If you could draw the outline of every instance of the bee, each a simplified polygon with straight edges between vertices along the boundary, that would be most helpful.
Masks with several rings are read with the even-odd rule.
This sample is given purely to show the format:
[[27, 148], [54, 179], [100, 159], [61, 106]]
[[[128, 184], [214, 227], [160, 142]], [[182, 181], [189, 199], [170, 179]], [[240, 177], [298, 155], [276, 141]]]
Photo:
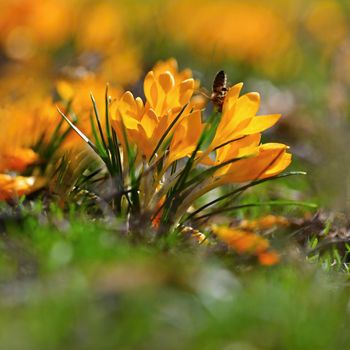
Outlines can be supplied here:
[[227, 82], [227, 77], [226, 73], [222, 70], [216, 74], [216, 75], [213, 82], [212, 91], [210, 98], [214, 106], [216, 106], [219, 112], [222, 112], [222, 108], [223, 106], [224, 100], [228, 91]]

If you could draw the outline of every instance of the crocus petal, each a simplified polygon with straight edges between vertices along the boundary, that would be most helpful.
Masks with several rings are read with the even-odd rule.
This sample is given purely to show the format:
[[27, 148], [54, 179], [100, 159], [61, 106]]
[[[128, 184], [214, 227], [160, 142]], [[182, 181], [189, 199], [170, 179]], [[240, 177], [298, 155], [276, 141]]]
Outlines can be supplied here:
[[232, 122], [233, 122], [233, 125], [238, 125], [241, 121], [254, 117], [257, 112], [259, 108], [260, 102], [260, 96], [258, 93], [252, 92], [253, 93], [248, 93], [244, 95], [237, 99], [237, 101], [235, 105], [234, 114]]
[[148, 102], [150, 103], [151, 107], [152, 107], [156, 106], [158, 97], [158, 93], [155, 78], [153, 71], [150, 71], [146, 76], [144, 80], [144, 93]]
[[[289, 153], [283, 152], [279, 158], [274, 162], [269, 167], [265, 172], [263, 176], [266, 177], [270, 177], [278, 174], [290, 165], [292, 159], [292, 155]], [[287, 151], [288, 147], [282, 144], [276, 143], [267, 143], [260, 146], [262, 152], [269, 152], [273, 153], [274, 152], [279, 151], [284, 148]]]
[[117, 113], [120, 113], [119, 116], [120, 119], [124, 125], [128, 132], [128, 130], [133, 130], [137, 129], [137, 125], [139, 124], [139, 121], [133, 118], [123, 115], [119, 112]]
[[194, 80], [192, 79], [189, 79], [182, 81], [179, 86], [179, 102], [181, 106], [182, 106], [189, 102], [189, 101], [193, 94], [194, 90]]
[[139, 97], [138, 96], [135, 100], [137, 108], [138, 113], [136, 114], [141, 115], [144, 109], [144, 105], [142, 99]]
[[135, 140], [136, 145], [137, 143], [138, 148], [138, 152], [142, 155], [148, 157], [146, 158], [150, 157], [153, 151], [153, 148], [150, 142], [150, 137], [148, 136], [146, 131], [141, 124], [138, 124], [138, 132], [134, 134]]
[[244, 134], [243, 130], [248, 127], [252, 119], [258, 111], [260, 102], [260, 97], [258, 93], [248, 93], [242, 96], [237, 99], [236, 96], [240, 87], [239, 84], [236, 88], [236, 91], [232, 92], [233, 96], [234, 102], [231, 103], [227, 102], [213, 142], [214, 147], [236, 137], [243, 136]]
[[246, 159], [242, 159], [225, 168], [227, 174], [223, 175], [221, 172], [222, 177], [217, 181], [221, 184], [228, 183], [237, 183], [260, 179], [273, 176], [284, 170], [291, 162], [291, 155], [286, 152], [287, 146], [280, 144], [268, 144], [260, 146], [258, 155]]
[[224, 146], [217, 149], [217, 162], [220, 163], [226, 161], [235, 157], [242, 157], [253, 154], [253, 150], [259, 145], [261, 139], [261, 135], [259, 134], [249, 135], [236, 140]]
[[201, 111], [199, 110], [195, 110], [190, 114], [185, 119], [187, 123], [186, 137], [189, 143], [193, 145], [197, 143], [202, 132], [203, 127], [201, 115]]
[[167, 93], [171, 91], [174, 88], [175, 84], [175, 80], [172, 74], [168, 71], [166, 71], [166, 72], [159, 75], [159, 83], [164, 92]]
[[279, 114], [272, 114], [274, 115], [257, 116], [251, 119], [250, 123], [248, 125], [243, 131], [243, 133], [247, 135], [256, 133], [261, 132], [271, 127], [280, 119], [281, 115]]
[[144, 114], [140, 123], [145, 131], [146, 133], [147, 138], [150, 138], [153, 134], [154, 130], [156, 127], [158, 123], [158, 119], [153, 110], [149, 110], [148, 112]]
[[198, 159], [199, 163], [205, 165], [209, 166], [213, 166], [217, 165], [217, 162], [211, 158], [209, 154], [206, 154], [206, 153], [202, 151], [198, 151], [197, 154]]
[[201, 119], [201, 111], [197, 110], [181, 119], [175, 128], [173, 137], [170, 145], [169, 154], [167, 161], [167, 167], [174, 161], [187, 156], [194, 151], [196, 147], [201, 134], [203, 129], [203, 125]]
[[224, 102], [223, 109], [224, 113], [226, 110], [230, 110], [236, 102], [241, 91], [243, 87], [243, 83], [238, 83], [231, 87], [227, 93]]
[[120, 103], [124, 103], [131, 108], [133, 107], [135, 103], [133, 94], [129, 91], [126, 91], [122, 96], [120, 100]]

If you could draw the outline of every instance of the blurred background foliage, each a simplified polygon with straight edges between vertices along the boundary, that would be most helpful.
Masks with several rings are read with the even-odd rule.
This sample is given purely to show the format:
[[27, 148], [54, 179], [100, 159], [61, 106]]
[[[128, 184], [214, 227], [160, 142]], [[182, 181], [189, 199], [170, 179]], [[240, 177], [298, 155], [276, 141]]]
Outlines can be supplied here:
[[[231, 84], [244, 80], [247, 90], [258, 90], [262, 95], [261, 113], [283, 113], [282, 122], [266, 137], [290, 144], [295, 155], [294, 168], [310, 171], [305, 188], [312, 188], [308, 195], [313, 194], [322, 205], [344, 210], [349, 210], [348, 188], [349, 184], [348, 167], [347, 137], [349, 126], [350, 46], [350, 3], [345, 0], [272, 0], [264, 1], [192, 0], [188, 1], [156, 0], [141, 1], [47, 0], [3, 0], [0, 4], [0, 101], [2, 115], [14, 113], [9, 106], [22, 104], [19, 114], [24, 114], [28, 104], [32, 105], [52, 93], [55, 80], [64, 79], [76, 80], [85, 79], [83, 84], [76, 83], [76, 89], [88, 92], [102, 86], [108, 81], [118, 89], [128, 88], [141, 94], [141, 81], [145, 73], [158, 60], [175, 56], [181, 67], [191, 67], [203, 86], [210, 90], [213, 77], [220, 68], [228, 73]], [[88, 80], [93, 74], [98, 78]]]

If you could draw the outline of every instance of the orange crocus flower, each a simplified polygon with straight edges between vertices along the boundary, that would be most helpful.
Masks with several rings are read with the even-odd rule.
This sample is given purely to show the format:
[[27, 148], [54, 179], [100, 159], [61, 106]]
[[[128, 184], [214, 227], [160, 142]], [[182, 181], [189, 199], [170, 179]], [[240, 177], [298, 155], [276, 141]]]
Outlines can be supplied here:
[[213, 225], [212, 229], [219, 239], [226, 243], [228, 247], [235, 251], [239, 254], [248, 254], [252, 255], [257, 256], [258, 260], [261, 265], [270, 266], [278, 263], [280, 259], [278, 253], [274, 251], [269, 249], [270, 247], [269, 241], [257, 234], [251, 231], [243, 230], [239, 228], [232, 228], [224, 226], [217, 226]]
[[[154, 70], [150, 71], [146, 76], [144, 80], [144, 93], [146, 97], [146, 102], [144, 103], [141, 98], [134, 98], [131, 92], [125, 92], [113, 107], [111, 122], [119, 137], [123, 140], [122, 124], [124, 124], [128, 140], [137, 145], [139, 153], [149, 159], [162, 136], [183, 108], [189, 103], [193, 93], [195, 84], [194, 79], [189, 76], [189, 71], [181, 72], [177, 72], [174, 67], [174, 61], [171, 60], [157, 65]], [[178, 122], [180, 123], [183, 118], [190, 118], [189, 107], [183, 114]]]
[[36, 181], [35, 177], [12, 176], [5, 174], [0, 174], [0, 200], [8, 200], [28, 194], [32, 192], [37, 188], [35, 185]]

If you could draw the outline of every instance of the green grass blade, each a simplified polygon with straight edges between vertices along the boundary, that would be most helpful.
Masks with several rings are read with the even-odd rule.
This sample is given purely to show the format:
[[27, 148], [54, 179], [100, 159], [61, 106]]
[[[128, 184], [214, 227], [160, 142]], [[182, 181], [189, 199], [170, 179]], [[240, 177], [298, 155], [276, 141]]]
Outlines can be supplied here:
[[[198, 151], [202, 148], [204, 143], [212, 139], [220, 119], [217, 114], [212, 114], [202, 133], [198, 142], [195, 149], [187, 161], [185, 166], [182, 171], [178, 175], [178, 180], [175, 184], [172, 190], [173, 192], [177, 192], [179, 187], [180, 187], [186, 179], [193, 166], [194, 161]], [[214, 120], [216, 125], [217, 126], [212, 127]], [[168, 143], [172, 142], [169, 138]], [[173, 168], [172, 173], [173, 173]]]
[[119, 152], [119, 146], [115, 148], [111, 132], [111, 127], [109, 117], [109, 107], [108, 84], [106, 85], [105, 94], [105, 127], [107, 138], [108, 151], [108, 155], [110, 159], [111, 171], [114, 175], [118, 175], [119, 178], [120, 176], [121, 169], [118, 165], [117, 159], [116, 152]]
[[105, 121], [107, 138], [108, 142], [112, 141], [111, 130], [110, 122], [109, 117], [109, 101], [108, 90], [109, 86], [107, 83], [105, 91]]
[[174, 186], [167, 194], [166, 200], [161, 207], [157, 210], [158, 214], [162, 208], [163, 210], [164, 208], [161, 221], [164, 223], [168, 221], [169, 217], [169, 212], [176, 213], [176, 208], [179, 203], [180, 195], [183, 189], [183, 186], [193, 166], [197, 154], [205, 142], [213, 137], [213, 133], [211, 131], [212, 124], [216, 121], [216, 124], [218, 124], [220, 120], [218, 113], [213, 113], [201, 134], [195, 149], [192, 153], [190, 157], [187, 161], [184, 168], [180, 174], [178, 179]]
[[101, 156], [98, 149], [94, 143], [78, 128], [70, 121], [58, 107], [56, 107], [59, 113], [74, 131], [90, 146], [98, 156]]
[[120, 175], [121, 178], [123, 178], [123, 170], [121, 156], [119, 147], [119, 143], [117, 135], [114, 129], [112, 127], [112, 139], [113, 149], [115, 150], [114, 155], [116, 158], [117, 171]]
[[205, 170], [201, 173], [190, 180], [182, 187], [187, 188], [191, 185], [196, 183], [200, 183], [205, 179], [212, 175], [214, 173], [219, 169], [228, 165], [232, 164], [241, 160], [249, 158], [249, 156], [246, 156], [242, 157], [235, 157], [217, 165], [211, 167]]
[[274, 177], [257, 180], [253, 181], [246, 185], [240, 187], [214, 200], [213, 200], [197, 209], [197, 210], [187, 216], [181, 223], [183, 223], [189, 221], [189, 220], [200, 212], [213, 205], [226, 199], [250, 188], [265, 182], [280, 179], [286, 177], [297, 175], [306, 175], [306, 172], [296, 171], [294, 172], [290, 172], [282, 174], [280, 174]]
[[200, 149], [204, 143], [207, 139], [208, 138], [212, 136], [211, 131], [210, 133], [211, 127], [211, 125], [214, 120], [219, 119], [217, 113], [214, 113], [210, 118], [204, 129], [201, 134], [200, 138], [195, 149], [186, 163], [185, 167], [180, 176], [178, 181], [174, 187], [175, 187], [174, 191], [181, 191], [182, 187], [186, 180], [195, 160], [197, 154]]
[[106, 151], [103, 145], [102, 144], [97, 131], [96, 128], [92, 114], [90, 114], [90, 124], [92, 129], [92, 133], [94, 137], [96, 144], [96, 146], [99, 152], [99, 155], [103, 160], [106, 164], [110, 162], [107, 161], [107, 156]]
[[213, 216], [219, 214], [226, 212], [235, 210], [240, 209], [252, 207], [271, 206], [298, 206], [305, 207], [311, 209], [317, 209], [318, 205], [314, 203], [299, 201], [291, 201], [277, 200], [275, 201], [269, 201], [257, 203], [250, 203], [239, 205], [224, 208], [213, 211], [210, 213], [197, 217], [196, 217], [192, 220], [199, 220]]
[[123, 119], [121, 121], [123, 134], [125, 145], [127, 152], [128, 170], [131, 182], [131, 197], [132, 207], [130, 208], [132, 213], [138, 212], [140, 211], [140, 207], [139, 190], [140, 179], [136, 174], [135, 161], [136, 163], [137, 152], [135, 155], [134, 153], [130, 146], [125, 126]]
[[90, 97], [92, 101], [94, 112], [98, 127], [100, 135], [101, 140], [104, 148], [107, 155], [108, 157], [108, 149], [104, 136], [101, 124], [98, 110], [96, 102], [92, 92], [90, 92]]

